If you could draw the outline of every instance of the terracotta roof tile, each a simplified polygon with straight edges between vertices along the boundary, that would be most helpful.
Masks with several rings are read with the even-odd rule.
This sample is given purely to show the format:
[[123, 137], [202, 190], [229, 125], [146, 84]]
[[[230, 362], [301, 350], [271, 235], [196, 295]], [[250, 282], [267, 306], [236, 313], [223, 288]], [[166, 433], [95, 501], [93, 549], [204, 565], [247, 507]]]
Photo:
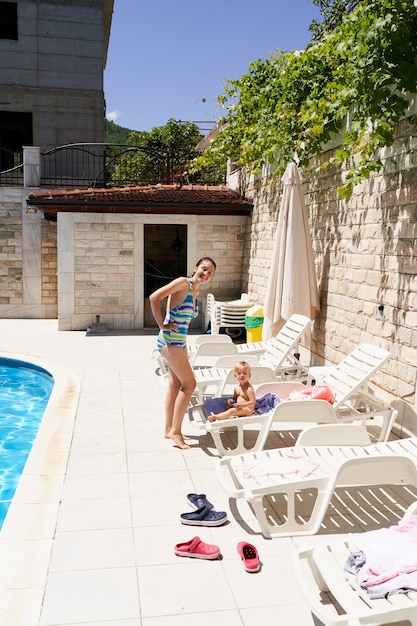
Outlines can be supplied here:
[[175, 212], [181, 212], [181, 206], [189, 212], [193, 207], [206, 210], [215, 207], [219, 211], [230, 209], [240, 209], [239, 212], [246, 213], [252, 208], [252, 203], [248, 201], [224, 185], [216, 186], [188, 185], [184, 186], [176, 185], [158, 185], [103, 189], [67, 190], [69, 189], [47, 191], [31, 194], [27, 200], [28, 204], [32, 204], [50, 209], [61, 210], [67, 209], [88, 211], [95, 207], [96, 210], [130, 211], [146, 207], [151, 210], [163, 207], [176, 207]]

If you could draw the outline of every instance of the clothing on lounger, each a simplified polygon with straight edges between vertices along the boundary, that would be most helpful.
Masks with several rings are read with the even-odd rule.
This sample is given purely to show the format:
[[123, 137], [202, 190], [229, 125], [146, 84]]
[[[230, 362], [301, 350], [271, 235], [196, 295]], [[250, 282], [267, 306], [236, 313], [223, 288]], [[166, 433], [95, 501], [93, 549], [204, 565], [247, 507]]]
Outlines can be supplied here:
[[190, 278], [188, 294], [183, 302], [169, 311], [165, 317], [164, 324], [172, 323], [176, 323], [178, 327], [178, 331], [166, 330], [160, 330], [157, 340], [157, 347], [160, 352], [164, 345], [176, 345], [185, 349], [188, 330], [190, 322], [198, 315], [198, 300], [196, 300], [194, 309], [193, 292], [193, 286]]
[[[204, 401], [203, 406], [206, 411], [202, 410], [206, 417], [213, 413], [219, 413], [230, 408], [227, 402], [231, 398], [233, 401], [233, 396], [228, 396], [224, 397], [210, 398]], [[255, 404], [254, 411], [255, 414], [262, 414], [270, 411], [281, 401], [276, 394], [268, 393], [257, 399]]]
[[394, 525], [387, 528], [381, 528], [361, 533], [350, 533], [349, 538], [357, 550], [352, 551], [349, 555], [344, 568], [350, 572], [356, 574], [358, 584], [365, 589], [370, 598], [380, 598], [392, 594], [417, 590], [417, 515], [414, 514]]

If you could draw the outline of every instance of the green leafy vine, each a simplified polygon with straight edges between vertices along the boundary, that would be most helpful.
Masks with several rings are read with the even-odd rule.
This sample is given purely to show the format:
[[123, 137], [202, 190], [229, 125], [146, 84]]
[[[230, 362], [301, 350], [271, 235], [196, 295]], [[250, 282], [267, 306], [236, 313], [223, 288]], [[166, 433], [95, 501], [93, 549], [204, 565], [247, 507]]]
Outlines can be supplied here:
[[377, 149], [393, 144], [396, 125], [409, 106], [410, 94], [416, 93], [417, 67], [417, 9], [412, 0], [362, 0], [350, 3], [351, 10], [340, 16], [332, 29], [325, 29], [303, 51], [278, 51], [271, 56], [251, 63], [247, 72], [238, 79], [227, 81], [218, 100], [226, 115], [219, 122], [223, 127], [210, 146], [195, 163], [196, 167], [213, 165], [229, 159], [258, 173], [265, 164], [275, 164], [275, 172], [283, 172], [289, 160], [294, 159], [305, 167], [313, 157], [323, 152], [323, 146], [337, 134], [341, 136], [340, 147], [323, 166], [353, 163], [339, 192], [340, 197], [349, 197], [357, 184], [382, 167]]

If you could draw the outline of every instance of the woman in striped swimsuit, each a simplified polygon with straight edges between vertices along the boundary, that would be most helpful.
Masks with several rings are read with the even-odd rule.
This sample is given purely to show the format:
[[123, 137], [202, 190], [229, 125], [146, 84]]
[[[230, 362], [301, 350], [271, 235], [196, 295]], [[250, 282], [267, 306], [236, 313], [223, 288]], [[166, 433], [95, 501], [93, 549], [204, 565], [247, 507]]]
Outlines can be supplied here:
[[[179, 448], [186, 449], [190, 447], [185, 442], [181, 430], [182, 422], [196, 384], [195, 378], [188, 357], [186, 340], [190, 322], [198, 315], [198, 295], [200, 286], [210, 281], [214, 274], [217, 264], [209, 257], [204, 257], [198, 261], [192, 277], [179, 277], [150, 295], [150, 304], [153, 315], [160, 329], [157, 342], [158, 349], [168, 363], [169, 377], [168, 389], [165, 402], [165, 437], [172, 439]], [[161, 310], [161, 301], [168, 297], [165, 319]]]

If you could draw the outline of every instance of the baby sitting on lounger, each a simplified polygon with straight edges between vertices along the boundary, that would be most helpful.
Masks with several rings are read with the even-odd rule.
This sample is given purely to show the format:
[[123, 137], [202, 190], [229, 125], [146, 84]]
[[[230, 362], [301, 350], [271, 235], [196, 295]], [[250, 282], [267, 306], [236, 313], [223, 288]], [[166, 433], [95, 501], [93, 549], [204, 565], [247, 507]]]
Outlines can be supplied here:
[[[319, 384], [292, 391], [287, 396], [280, 398], [274, 393], [268, 393], [257, 399], [255, 397], [255, 404], [252, 403], [252, 391], [250, 399], [243, 382], [235, 388], [233, 398], [222, 397], [206, 399], [203, 406], [204, 419], [211, 421], [226, 419], [234, 417], [241, 417], [254, 414], [261, 414], [271, 412], [281, 401], [300, 400], [325, 400], [331, 404], [334, 402], [334, 395], [331, 389], [326, 385]], [[240, 362], [235, 367], [235, 377], [238, 378], [237, 372], [237, 368], [242, 367], [242, 363], [246, 371], [246, 380], [249, 388], [253, 389], [249, 382], [250, 374], [251, 371], [249, 365], [244, 362]]]
[[227, 419], [233, 417], [240, 417], [253, 415], [256, 401], [255, 391], [250, 382], [251, 369], [248, 363], [244, 361], [239, 361], [234, 368], [234, 375], [238, 383], [234, 389], [234, 396], [226, 401], [226, 406], [224, 411], [211, 415], [207, 418], [210, 422]]

